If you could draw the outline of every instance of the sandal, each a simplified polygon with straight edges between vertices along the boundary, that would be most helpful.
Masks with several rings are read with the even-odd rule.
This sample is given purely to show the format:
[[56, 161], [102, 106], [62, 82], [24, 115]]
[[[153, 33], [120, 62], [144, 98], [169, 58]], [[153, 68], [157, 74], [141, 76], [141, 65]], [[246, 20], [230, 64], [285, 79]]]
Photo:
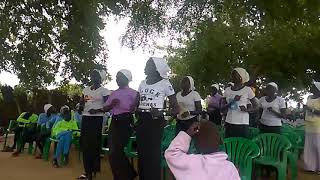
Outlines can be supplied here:
[[58, 163], [56, 159], [54, 159], [52, 163], [54, 168], [59, 168], [59, 167]]
[[88, 180], [87, 175], [85, 172], [84, 174], [83, 174], [76, 178], [78, 180], [82, 180], [80, 179], [87, 180]]

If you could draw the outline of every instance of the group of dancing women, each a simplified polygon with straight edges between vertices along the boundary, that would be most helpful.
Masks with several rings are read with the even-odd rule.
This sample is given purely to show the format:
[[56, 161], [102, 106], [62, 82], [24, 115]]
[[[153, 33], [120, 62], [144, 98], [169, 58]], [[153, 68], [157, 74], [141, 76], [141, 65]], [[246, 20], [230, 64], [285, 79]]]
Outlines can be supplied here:
[[[175, 117], [177, 121], [176, 128], [176, 135], [181, 131], [187, 131], [194, 123], [199, 121], [199, 116], [202, 112], [201, 96], [196, 92], [193, 77], [187, 76], [181, 80], [180, 92], [176, 93], [169, 80], [168, 75], [170, 68], [164, 59], [151, 57], [146, 63], [145, 70], [146, 79], [141, 82], [137, 92], [129, 87], [132, 76], [131, 71], [124, 69], [119, 71], [115, 77], [119, 88], [112, 92], [101, 86], [106, 77], [106, 72], [102, 70], [93, 70], [91, 76], [91, 86], [84, 88], [80, 106], [83, 111], [81, 129], [81, 145], [83, 153], [83, 159], [84, 173], [77, 178], [91, 180], [100, 169], [101, 134], [104, 114], [109, 111], [112, 115], [112, 121], [109, 130], [109, 160], [114, 180], [133, 180], [139, 175], [139, 180], [161, 180], [161, 140], [165, 124], [164, 111], [168, 112], [165, 103], [168, 98], [169, 102], [169, 114]], [[224, 118], [225, 137], [247, 137], [249, 129], [249, 114], [262, 109], [262, 114], [260, 122], [260, 128], [262, 132], [280, 133], [281, 124], [286, 115], [284, 99], [277, 95], [278, 85], [273, 82], [267, 84], [263, 97], [258, 100], [253, 90], [245, 84], [251, 79], [248, 73], [244, 68], [234, 68], [230, 76], [232, 81], [224, 91], [224, 96], [219, 94], [219, 84], [212, 84], [212, 93], [209, 98], [207, 111], [210, 116], [209, 120], [219, 125]], [[314, 125], [318, 121], [314, 115], [320, 120], [319, 111], [320, 83], [314, 82], [313, 94], [309, 101], [315, 101], [310, 106], [306, 105], [311, 120], [313, 131], [306, 136], [306, 143], [310, 143], [310, 147], [320, 149], [319, 145], [314, 144], [315, 140], [320, 141], [320, 124]], [[137, 173], [123, 151], [132, 134], [134, 128], [136, 136], [138, 157], [138, 171]], [[304, 165], [313, 171], [320, 171], [320, 163], [320, 158], [308, 165]], [[309, 150], [307, 158], [314, 152]], [[135, 124], [134, 116], [139, 120]], [[318, 103], [319, 107], [314, 104]]]

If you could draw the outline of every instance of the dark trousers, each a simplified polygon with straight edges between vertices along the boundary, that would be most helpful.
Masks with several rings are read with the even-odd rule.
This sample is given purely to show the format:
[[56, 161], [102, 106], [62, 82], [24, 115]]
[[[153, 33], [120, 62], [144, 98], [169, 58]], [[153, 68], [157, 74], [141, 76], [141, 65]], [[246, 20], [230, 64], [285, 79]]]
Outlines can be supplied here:
[[113, 175], [113, 179], [116, 180], [133, 180], [137, 174], [136, 173], [134, 169], [124, 152], [124, 147], [128, 144], [130, 136], [132, 135], [132, 131], [131, 124], [132, 124], [134, 119], [132, 114], [127, 113], [125, 114], [117, 115], [112, 117], [112, 121], [110, 129], [110, 152], [109, 159]]
[[83, 116], [82, 118], [81, 135], [80, 141], [83, 154], [83, 163], [85, 171], [88, 175], [90, 177], [93, 173], [100, 172], [100, 157], [101, 147], [102, 131], [102, 127], [103, 117], [101, 116]]
[[259, 128], [262, 134], [263, 133], [273, 133], [280, 134], [281, 132], [281, 126], [267, 126], [260, 123]]
[[22, 134], [23, 128], [21, 127], [16, 127], [14, 130], [14, 142], [12, 146], [13, 149], [15, 149], [17, 144], [18, 139], [21, 137], [21, 132]]
[[[33, 143], [35, 141], [36, 137], [36, 129], [33, 127], [24, 127], [23, 129], [22, 127], [22, 132], [20, 132], [21, 140], [21, 144], [18, 148], [17, 146], [17, 152], [21, 152], [23, 150], [26, 143]], [[19, 138], [18, 136], [17, 138]]]
[[225, 138], [232, 137], [240, 137], [247, 138], [249, 134], [249, 125], [239, 124], [241, 125], [235, 124], [231, 124], [226, 122], [225, 125]]
[[47, 138], [49, 138], [51, 134], [50, 130], [48, 130], [44, 132], [41, 132], [37, 135], [36, 140], [36, 144], [39, 149], [42, 155], [43, 151], [43, 148]]
[[209, 121], [210, 121], [216, 124], [217, 125], [221, 126], [221, 124], [222, 118], [221, 113], [219, 109], [215, 109], [214, 111], [209, 112]]
[[190, 128], [193, 123], [198, 121], [198, 117], [193, 117], [195, 118], [192, 118], [188, 120], [179, 120], [178, 118], [176, 125], [175, 131], [176, 135], [181, 131], [185, 131], [185, 132]]
[[142, 180], [161, 180], [161, 140], [163, 132], [164, 122], [164, 118], [162, 117], [155, 118], [149, 113], [137, 113], [139, 121], [136, 129], [137, 145], [138, 157], [139, 179]]

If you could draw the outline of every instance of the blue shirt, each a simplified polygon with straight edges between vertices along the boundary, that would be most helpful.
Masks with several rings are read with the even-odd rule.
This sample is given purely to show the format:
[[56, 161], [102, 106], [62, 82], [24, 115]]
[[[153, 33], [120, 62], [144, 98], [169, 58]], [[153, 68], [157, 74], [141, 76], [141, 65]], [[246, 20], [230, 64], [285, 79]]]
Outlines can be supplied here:
[[56, 118], [56, 114], [52, 114], [49, 116], [48, 117], [46, 113], [41, 113], [38, 118], [37, 124], [42, 126], [43, 125], [47, 124], [47, 122], [48, 122], [52, 119]]
[[63, 118], [59, 112], [58, 114], [57, 114], [46, 123], [46, 128], [48, 129], [52, 129], [52, 126], [53, 128], [55, 124], [63, 119]]
[[74, 114], [74, 120], [76, 120], [79, 126], [80, 129], [81, 125], [82, 115], [80, 113], [76, 112]]

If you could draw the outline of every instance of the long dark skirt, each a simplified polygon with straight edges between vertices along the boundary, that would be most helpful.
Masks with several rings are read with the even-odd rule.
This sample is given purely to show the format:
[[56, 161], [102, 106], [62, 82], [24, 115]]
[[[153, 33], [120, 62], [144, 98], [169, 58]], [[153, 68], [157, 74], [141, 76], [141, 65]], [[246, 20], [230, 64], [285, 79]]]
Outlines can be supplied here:
[[103, 117], [101, 116], [83, 116], [82, 118], [81, 135], [81, 146], [83, 154], [83, 163], [85, 171], [89, 175], [96, 172], [100, 172], [100, 159], [101, 147], [102, 131], [102, 127]]
[[280, 134], [281, 132], [281, 126], [268, 126], [261, 123], [260, 122], [259, 128], [262, 134], [263, 133], [273, 133]]
[[153, 118], [150, 113], [138, 113], [139, 120], [136, 131], [137, 143], [138, 156], [139, 178], [141, 180], [161, 180], [161, 140], [163, 132], [164, 122], [164, 118], [162, 117], [157, 118]]
[[236, 124], [225, 123], [225, 138], [232, 137], [240, 137], [247, 138], [249, 134], [249, 125], [241, 124], [240, 125]]
[[127, 114], [122, 114], [114, 116], [113, 116], [111, 125], [110, 140], [110, 153], [109, 158], [114, 180], [133, 180], [137, 174], [136, 173], [132, 165], [126, 156], [124, 152], [124, 147], [128, 144], [130, 136], [132, 135], [132, 132], [131, 123], [133, 123], [133, 119], [134, 119], [132, 114], [126, 113]]
[[221, 113], [219, 109], [215, 109], [215, 110], [210, 112], [209, 115], [209, 120], [217, 125], [221, 126], [221, 124], [222, 118]]

